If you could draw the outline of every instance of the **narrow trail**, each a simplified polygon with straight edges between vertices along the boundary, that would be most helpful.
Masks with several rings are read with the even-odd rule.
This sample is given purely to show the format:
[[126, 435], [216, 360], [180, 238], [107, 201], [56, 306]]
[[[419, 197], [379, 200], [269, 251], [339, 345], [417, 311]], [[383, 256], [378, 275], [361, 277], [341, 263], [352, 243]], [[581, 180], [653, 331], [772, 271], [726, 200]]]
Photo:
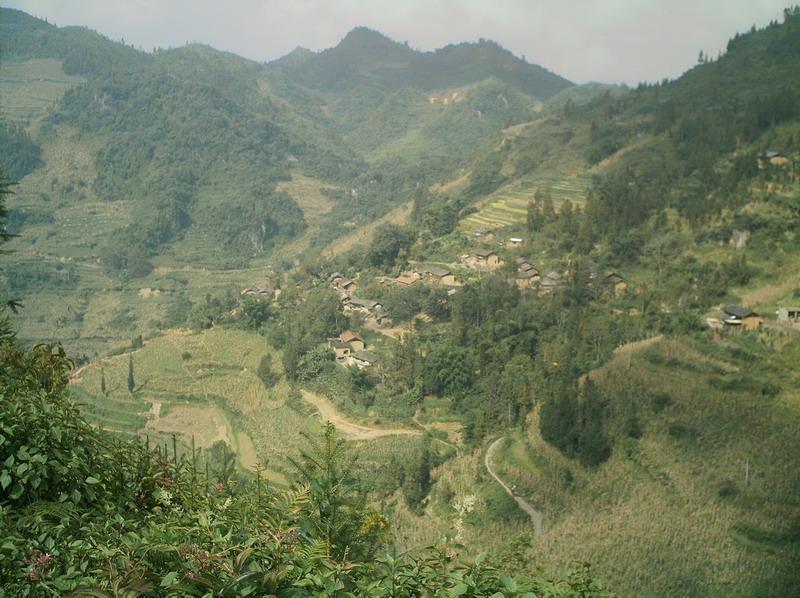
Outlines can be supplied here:
[[355, 423], [339, 413], [333, 403], [327, 398], [307, 390], [301, 390], [302, 395], [305, 400], [316, 408], [323, 422], [330, 421], [339, 431], [352, 440], [370, 440], [386, 436], [405, 435], [422, 436], [422, 431], [404, 428], [394, 428], [396, 429], [370, 427]]
[[492, 467], [491, 462], [492, 455], [500, 445], [506, 438], [501, 436], [491, 444], [486, 452], [484, 460], [485, 466], [488, 472], [495, 480], [505, 490], [507, 494], [513, 498], [521, 509], [530, 517], [534, 530], [536, 536], [541, 535], [543, 528], [543, 514], [537, 510], [521, 497], [515, 494], [509, 486], [503, 482]]

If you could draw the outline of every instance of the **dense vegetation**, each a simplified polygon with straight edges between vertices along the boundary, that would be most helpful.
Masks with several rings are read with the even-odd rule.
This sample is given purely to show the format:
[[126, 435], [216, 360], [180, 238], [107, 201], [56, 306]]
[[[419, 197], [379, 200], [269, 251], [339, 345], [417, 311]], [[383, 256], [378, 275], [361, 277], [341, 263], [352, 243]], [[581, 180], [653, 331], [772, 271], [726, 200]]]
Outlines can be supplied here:
[[[148, 584], [156, 592], [275, 592], [302, 585], [315, 591], [413, 595], [425, 586], [458, 595], [600, 591], [580, 574], [555, 587], [535, 578], [513, 581], [496, 573], [499, 565], [530, 573], [542, 562], [588, 555], [621, 593], [699, 594], [713, 592], [790, 594], [797, 591], [796, 456], [796, 333], [770, 315], [800, 297], [795, 275], [800, 263], [799, 84], [800, 10], [789, 9], [782, 22], [735, 37], [718, 60], [704, 59], [681, 78], [628, 91], [598, 87], [575, 89], [485, 41], [423, 54], [362, 28], [322, 54], [299, 51], [268, 66], [198, 46], [144, 54], [90, 35], [68, 54], [61, 40], [88, 32], [59, 30], [12, 13], [19, 48], [10, 57], [56, 56], [87, 80], [67, 91], [31, 138], [22, 126], [10, 125], [4, 142], [20, 154], [12, 164], [33, 188], [24, 206], [5, 215], [14, 231], [35, 231], [32, 254], [5, 267], [0, 290], [39, 301], [37, 290], [77, 295], [85, 281], [104, 293], [86, 291], [55, 322], [79, 322], [93, 310], [107, 317], [91, 334], [122, 337], [121, 359], [93, 363], [75, 393], [93, 419], [120, 423], [119, 435], [146, 430], [148, 404], [142, 398], [147, 360], [160, 361], [176, 385], [199, 382], [203, 397], [183, 392], [165, 410], [188, 404], [214, 406], [251, 434], [265, 418], [310, 419], [302, 392], [316, 392], [360, 425], [394, 425], [417, 437], [412, 445], [376, 453], [364, 468], [352, 467], [332, 429], [296, 462], [294, 493], [278, 493], [260, 477], [235, 472], [226, 443], [201, 451], [120, 442], [89, 427], [63, 393], [68, 363], [58, 349], [17, 347], [5, 325], [8, 372], [4, 419], [48, 423], [13, 429], [13, 441], [45, 450], [56, 436], [80, 446], [58, 466], [64, 488], [40, 458], [21, 470], [13, 461], [2, 478], [9, 538], [7, 584], [58, 578], [58, 589], [84, 584], [118, 588]], [[498, 467], [552, 519], [552, 527], [532, 543], [457, 570], [445, 565], [455, 547], [393, 560], [387, 524], [427, 528], [427, 540], [438, 539], [435, 524], [462, 514], [465, 485], [490, 511], [471, 520], [482, 532], [473, 545], [506, 546], [498, 531], [524, 522], [512, 497], [482, 477], [481, 449], [503, 435]], [[38, 165], [40, 146], [53, 152], [53, 139], [91, 149], [88, 182], [53, 202], [60, 209], [130, 209], [130, 223], [99, 239], [98, 251], [60, 261], [36, 252], [57, 222], [44, 195], [73, 180], [51, 182]], [[365, 370], [337, 365], [327, 340], [347, 330], [357, 330], [380, 360]], [[766, 316], [766, 329], [735, 335], [722, 327], [718, 307], [741, 302]], [[328, 277], [336, 270], [357, 281], [355, 296], [382, 304], [374, 313], [346, 309]], [[394, 280], [429, 263], [453, 271], [461, 280], [451, 288], [430, 278], [408, 285]], [[226, 361], [203, 346], [215, 331], [254, 343]], [[189, 327], [185, 342], [172, 330], [162, 337], [175, 354], [148, 353], [144, 321], [151, 331]], [[506, 205], [492, 232], [475, 228], [513, 192], [525, 198], [523, 204]], [[516, 266], [530, 259], [552, 286], [525, 285]], [[226, 386], [255, 375], [249, 412]], [[70, 507], [46, 536], [42, 500]], [[241, 286], [266, 279], [281, 295], [240, 295]], [[491, 269], [471, 262], [480, 247], [494, 250], [504, 262]], [[648, 540], [646, 514], [649, 500], [658, 505], [664, 522]], [[120, 52], [120, 71], [102, 68], [105, 44]], [[610, 528], [634, 546], [606, 555]], [[685, 522], [699, 506], [712, 513], [699, 530]], [[249, 259], [273, 256], [267, 269], [246, 269]], [[219, 273], [199, 269], [205, 262], [237, 266]], [[155, 412], [172, 390], [153, 390]], [[259, 452], [281, 452], [286, 433]], [[102, 523], [85, 523], [99, 512], [115, 512]], [[171, 530], [183, 526], [190, 540], [182, 544]], [[552, 97], [554, 101], [534, 112], [533, 99]], [[119, 495], [126, 483], [143, 496]], [[320, 462], [339, 476], [320, 476]]]
[[[39, 345], [27, 351], [18, 346], [4, 319], [0, 328], [0, 458], [0, 527], [4, 540], [0, 552], [0, 581], [5, 594], [19, 596], [41, 596], [72, 591], [76, 595], [236, 595], [263, 594], [284, 596], [329, 595], [482, 595], [502, 591], [509, 596], [550, 595], [583, 595], [600, 590], [582, 570], [560, 582], [524, 577], [515, 579], [502, 573], [503, 562], [482, 557], [462, 565], [455, 561], [454, 546], [445, 545], [424, 555], [396, 557], [386, 552], [387, 520], [369, 506], [354, 474], [354, 463], [331, 423], [296, 463], [298, 481], [289, 492], [275, 492], [258, 474], [255, 479], [238, 476], [226, 451], [179, 455], [175, 443], [154, 449], [139, 440], [119, 440], [89, 424], [67, 394], [68, 375], [73, 365], [59, 346]], [[0, 240], [8, 241], [5, 230], [5, 182], [0, 189]], [[133, 357], [129, 358], [128, 391], [134, 391]]]

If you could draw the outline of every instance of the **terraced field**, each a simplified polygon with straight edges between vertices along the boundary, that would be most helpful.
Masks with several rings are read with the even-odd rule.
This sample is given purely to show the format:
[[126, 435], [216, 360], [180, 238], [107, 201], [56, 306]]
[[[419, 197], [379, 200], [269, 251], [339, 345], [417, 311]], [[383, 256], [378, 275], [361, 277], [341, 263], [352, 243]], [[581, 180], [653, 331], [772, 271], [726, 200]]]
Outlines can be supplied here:
[[556, 210], [567, 199], [575, 205], [583, 205], [589, 184], [588, 176], [561, 177], [556, 176], [542, 176], [527, 180], [502, 188], [482, 201], [477, 212], [470, 215], [461, 221], [461, 228], [469, 233], [479, 229], [494, 230], [510, 226], [524, 225], [527, 217], [527, 205], [538, 189], [546, 189], [550, 191]]
[[[284, 381], [268, 391], [255, 374], [261, 356], [270, 351], [262, 336], [254, 333], [223, 329], [214, 329], [203, 332], [172, 331], [148, 341], [139, 350], [96, 360], [76, 373], [70, 384], [74, 395], [91, 421], [109, 431], [130, 436], [147, 435], [153, 443], [172, 443], [172, 435], [177, 435], [180, 450], [188, 450], [193, 438], [196, 448], [208, 448], [220, 440], [236, 451], [242, 465], [252, 470], [259, 463], [265, 465], [266, 475], [276, 481], [285, 480], [286, 456], [297, 456], [305, 441], [299, 433], [318, 434], [320, 426], [317, 420], [297, 411], [288, 403], [289, 387]], [[135, 389], [131, 394], [127, 387], [128, 362], [132, 356], [134, 367]], [[274, 367], [279, 369], [280, 359], [276, 354], [273, 360]], [[102, 393], [101, 376], [105, 378], [106, 394]]]
[[44, 115], [47, 109], [51, 105], [70, 87], [83, 81], [81, 77], [66, 75], [63, 71], [60, 61], [49, 59], [34, 59], [22, 62], [14, 62], [4, 61], [0, 62], [0, 84], [4, 90], [0, 97], [0, 113], [9, 120], [24, 121], [31, 121]]

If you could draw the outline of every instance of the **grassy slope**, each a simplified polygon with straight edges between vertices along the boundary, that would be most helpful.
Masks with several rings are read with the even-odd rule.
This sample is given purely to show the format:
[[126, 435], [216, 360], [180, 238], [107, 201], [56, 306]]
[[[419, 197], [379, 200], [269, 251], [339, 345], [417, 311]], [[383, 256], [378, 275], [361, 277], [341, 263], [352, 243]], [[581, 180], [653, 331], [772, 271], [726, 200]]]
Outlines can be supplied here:
[[[800, 482], [795, 465], [800, 454], [796, 430], [800, 422], [800, 396], [795, 365], [800, 357], [800, 342], [771, 334], [662, 341], [640, 352], [621, 354], [591, 376], [612, 393], [639, 389], [636, 403], [645, 433], [640, 440], [618, 437], [612, 458], [595, 473], [582, 469], [540, 440], [536, 423], [500, 457], [502, 473], [549, 516], [549, 527], [531, 554], [536, 563], [551, 564], [577, 558], [594, 562], [610, 586], [625, 595], [788, 595], [797, 592], [800, 581], [795, 569], [800, 562], [800, 507], [796, 500]], [[763, 397], [759, 391], [726, 390], [725, 380], [744, 377], [779, 384], [783, 390], [776, 398]], [[649, 398], [655, 393], [667, 393], [673, 402], [656, 414]], [[745, 481], [745, 462], [749, 461], [749, 481]], [[623, 408], [612, 400], [611, 411]]]

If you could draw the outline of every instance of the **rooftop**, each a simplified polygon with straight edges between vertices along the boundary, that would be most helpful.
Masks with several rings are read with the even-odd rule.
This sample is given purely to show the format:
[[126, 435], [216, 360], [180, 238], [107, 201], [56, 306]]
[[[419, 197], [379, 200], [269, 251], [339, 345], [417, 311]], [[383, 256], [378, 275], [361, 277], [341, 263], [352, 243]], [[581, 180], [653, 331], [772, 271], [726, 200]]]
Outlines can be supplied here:
[[723, 308], [723, 310], [725, 313], [736, 318], [743, 318], [751, 316], [758, 315], [750, 309], [742, 306], [734, 305], [728, 305]]
[[353, 358], [362, 361], [372, 364], [376, 363], [378, 361], [378, 357], [375, 353], [366, 350], [362, 350], [357, 352], [353, 354]]

